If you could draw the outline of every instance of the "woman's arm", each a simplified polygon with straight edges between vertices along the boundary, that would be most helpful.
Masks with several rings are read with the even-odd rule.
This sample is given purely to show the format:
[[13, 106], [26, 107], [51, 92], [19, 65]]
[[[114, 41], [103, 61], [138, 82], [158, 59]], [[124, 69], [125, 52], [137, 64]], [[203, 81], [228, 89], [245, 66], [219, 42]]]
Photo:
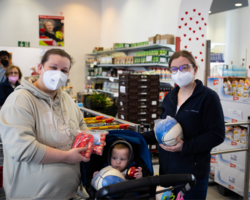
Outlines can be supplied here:
[[40, 162], [40, 164], [58, 163], [62, 162], [72, 164], [78, 163], [82, 161], [85, 162], [87, 162], [91, 159], [87, 158], [86, 158], [80, 154], [81, 151], [85, 151], [87, 149], [85, 148], [78, 148], [72, 149], [68, 151], [64, 151], [52, 148], [48, 146], [46, 146], [46, 150], [45, 154], [43, 158]]
[[196, 137], [189, 140], [184, 140], [183, 146], [182, 149], [182, 154], [184, 155], [188, 155], [202, 152], [209, 151], [214, 147], [220, 144], [224, 141], [225, 137], [225, 127], [224, 116], [222, 108], [219, 97], [216, 93], [215, 93], [208, 96], [204, 103], [204, 109], [202, 113], [202, 118], [204, 130], [204, 132]]

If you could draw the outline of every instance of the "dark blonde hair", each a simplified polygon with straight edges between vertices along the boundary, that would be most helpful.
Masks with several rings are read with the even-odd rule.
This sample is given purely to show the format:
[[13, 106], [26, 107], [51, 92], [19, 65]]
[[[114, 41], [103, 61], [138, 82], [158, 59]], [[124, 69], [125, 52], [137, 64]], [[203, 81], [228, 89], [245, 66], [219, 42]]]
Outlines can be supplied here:
[[115, 149], [128, 149], [129, 151], [129, 147], [126, 145], [122, 143], [120, 143], [116, 144], [113, 148], [113, 149], [117, 148]]
[[41, 63], [42, 65], [46, 64], [44, 63], [47, 62], [50, 55], [60, 55], [61, 57], [65, 57], [69, 59], [70, 61], [70, 69], [72, 64], [73, 64], [73, 60], [71, 56], [68, 53], [61, 49], [51, 49], [47, 51], [46, 51], [42, 58]]
[[170, 58], [169, 61], [169, 67], [171, 67], [171, 64], [173, 60], [178, 58], [180, 57], [184, 57], [188, 59], [190, 61], [194, 68], [198, 67], [194, 58], [192, 54], [189, 52], [185, 50], [181, 50], [183, 51], [179, 51], [175, 52]]
[[49, 19], [45, 19], [44, 21], [43, 19], [42, 25], [45, 30], [46, 30], [46, 24], [47, 22], [51, 22], [53, 25], [54, 27], [55, 25], [55, 24], [54, 20]]
[[22, 73], [19, 67], [14, 65], [10, 65], [6, 70], [6, 73], [5, 74], [7, 78], [10, 74], [12, 69], [16, 68], [18, 70], [19, 74], [19, 79], [23, 78], [22, 77]]

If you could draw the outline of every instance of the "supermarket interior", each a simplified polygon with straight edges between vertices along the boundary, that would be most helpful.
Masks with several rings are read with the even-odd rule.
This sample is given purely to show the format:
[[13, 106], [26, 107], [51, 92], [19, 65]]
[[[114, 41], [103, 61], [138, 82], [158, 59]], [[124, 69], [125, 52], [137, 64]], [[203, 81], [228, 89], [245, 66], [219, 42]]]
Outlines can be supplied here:
[[[0, 0], [0, 99], [0, 199], [160, 199], [250, 199], [250, 137], [250, 19], [249, 0], [81, 0]], [[125, 149], [129, 156], [122, 170], [112, 165], [119, 159], [114, 154]], [[118, 149], [117, 144], [123, 144]]]

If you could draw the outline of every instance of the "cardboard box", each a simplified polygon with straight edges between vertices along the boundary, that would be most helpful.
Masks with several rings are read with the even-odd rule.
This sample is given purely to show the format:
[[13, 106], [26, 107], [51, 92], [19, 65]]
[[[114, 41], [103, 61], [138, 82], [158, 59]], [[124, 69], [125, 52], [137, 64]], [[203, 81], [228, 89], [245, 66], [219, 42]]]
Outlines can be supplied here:
[[104, 48], [102, 47], [94, 47], [93, 52], [93, 53], [101, 51], [103, 51]]
[[149, 37], [148, 40], [148, 45], [152, 45], [156, 43], [155, 38], [155, 36], [151, 37]]
[[161, 42], [161, 35], [159, 34], [158, 33], [155, 37], [156, 44], [160, 44]]
[[174, 35], [164, 34], [166, 35], [161, 35], [160, 40], [160, 44], [164, 44], [162, 45], [167, 44], [175, 44], [175, 40]]

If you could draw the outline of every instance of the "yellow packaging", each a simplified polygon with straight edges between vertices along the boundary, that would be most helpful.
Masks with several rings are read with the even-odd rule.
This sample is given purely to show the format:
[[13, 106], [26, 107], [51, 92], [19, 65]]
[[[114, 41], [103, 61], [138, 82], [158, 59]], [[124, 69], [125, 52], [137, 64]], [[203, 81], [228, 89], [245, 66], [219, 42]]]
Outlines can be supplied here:
[[235, 127], [234, 130], [233, 140], [236, 142], [239, 142], [240, 140], [241, 132], [241, 128], [237, 127]]

